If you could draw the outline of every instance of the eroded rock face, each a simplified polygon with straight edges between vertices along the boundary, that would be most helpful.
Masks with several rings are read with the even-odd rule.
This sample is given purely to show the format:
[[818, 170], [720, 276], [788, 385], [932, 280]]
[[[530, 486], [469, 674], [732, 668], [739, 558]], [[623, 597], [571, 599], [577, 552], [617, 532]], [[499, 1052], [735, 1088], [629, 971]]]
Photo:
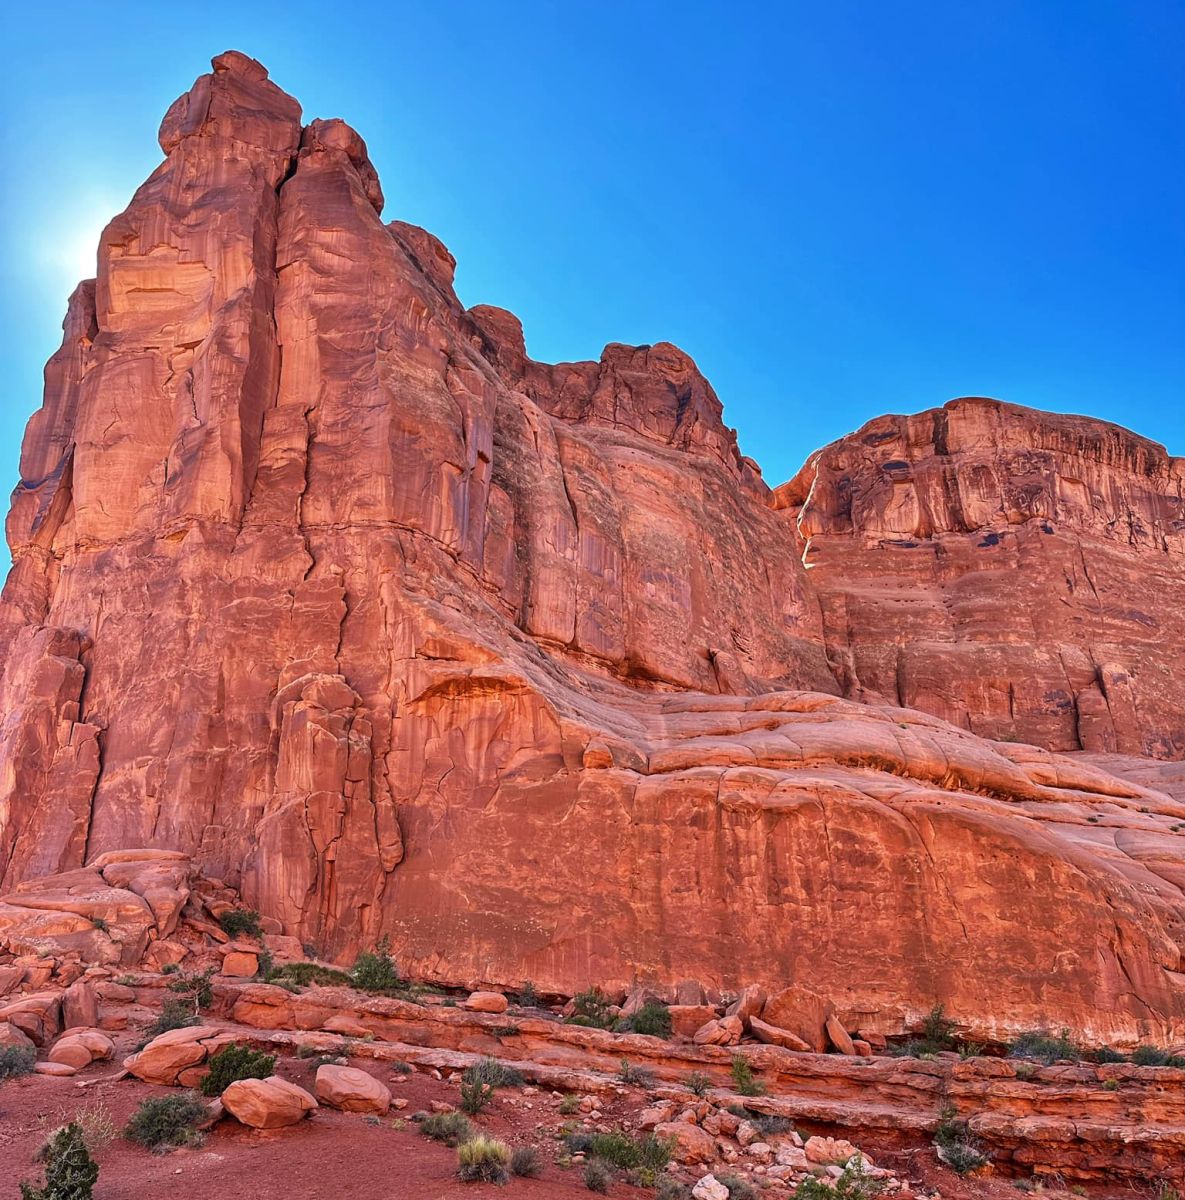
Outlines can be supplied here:
[[0, 875], [7, 890], [33, 875], [79, 870], [79, 886], [116, 888], [166, 928], [178, 888], [167, 861], [125, 881], [117, 852], [142, 845], [185, 854], [300, 941], [342, 959], [387, 932], [406, 972], [455, 984], [625, 989], [635, 981], [814, 990], [862, 1030], [899, 1029], [938, 1002], [987, 1029], [1069, 1025], [1099, 1038], [1168, 1037], [1185, 1022], [1184, 804], [1124, 759], [1125, 779], [1042, 748], [1181, 757], [1181, 692], [1166, 674], [1182, 653], [1180, 463], [1123, 431], [978, 401], [879, 424], [820, 453], [793, 484], [771, 494], [722, 422], [720, 403], [691, 360], [674, 346], [608, 346], [597, 363], [535, 364], [512, 314], [456, 299], [449, 252], [425, 230], [381, 219], [383, 195], [362, 138], [339, 120], [300, 125], [300, 110], [251, 59], [229, 52], [170, 109], [160, 132], [166, 159], [102, 236], [98, 278], [75, 291], [41, 411], [31, 420], [7, 531], [15, 564], [0, 602]]
[[1170, 458], [1162, 447], [1108, 423], [969, 398], [912, 417], [881, 417], [814, 456], [774, 497], [808, 542], [805, 557], [821, 606], [829, 658], [846, 693], [921, 708], [987, 737], [1014, 739], [1064, 751], [1082, 750], [1181, 759], [1185, 751], [1185, 460]]

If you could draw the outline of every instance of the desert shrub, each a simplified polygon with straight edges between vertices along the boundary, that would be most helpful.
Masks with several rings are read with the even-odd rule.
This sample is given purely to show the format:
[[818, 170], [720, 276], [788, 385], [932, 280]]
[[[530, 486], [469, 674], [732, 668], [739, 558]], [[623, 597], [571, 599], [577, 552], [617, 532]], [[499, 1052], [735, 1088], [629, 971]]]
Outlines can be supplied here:
[[609, 1000], [597, 985], [579, 993], [573, 998], [574, 1012], [566, 1019], [566, 1023], [605, 1029], [611, 1028], [615, 1021]]
[[948, 1106], [941, 1111], [939, 1124], [935, 1132], [934, 1143], [939, 1150], [941, 1160], [961, 1175], [987, 1164], [988, 1159], [978, 1143], [971, 1135], [966, 1121], [957, 1118], [955, 1109]]
[[787, 1118], [773, 1114], [751, 1113], [747, 1118], [750, 1123], [762, 1136], [763, 1141], [773, 1136], [792, 1132], [794, 1128], [793, 1123]]
[[145, 1028], [145, 1033], [150, 1039], [175, 1029], [189, 1027], [197, 1024], [199, 1019], [186, 1002], [178, 1000], [170, 1000], [165, 1002], [158, 1017]]
[[1102, 1089], [1114, 1092], [1119, 1090], [1120, 1085], [1118, 1080], [1113, 1078], [1102, 1081]]
[[741, 1095], [750, 1096], [756, 1096], [764, 1094], [765, 1088], [754, 1076], [750, 1065], [742, 1055], [737, 1054], [733, 1056], [731, 1063], [731, 1071], [735, 1090]]
[[110, 931], [108, 923], [103, 917], [92, 917], [92, 924], [94, 928], [104, 933], [109, 933]]
[[125, 1127], [125, 1137], [158, 1153], [162, 1153], [177, 1147], [194, 1144], [201, 1138], [196, 1127], [207, 1115], [207, 1109], [201, 1100], [192, 1091], [150, 1098], [142, 1102]]
[[[116, 1129], [110, 1112], [102, 1102], [97, 1100], [91, 1103], [82, 1105], [75, 1110], [71, 1124], [75, 1124], [81, 1129], [84, 1142], [89, 1152], [94, 1153], [106, 1147], [115, 1137]], [[37, 1162], [47, 1162], [54, 1140], [67, 1126], [63, 1124], [52, 1131], [34, 1156]]]
[[462, 1079], [460, 1090], [460, 1105], [466, 1114], [475, 1115], [488, 1105], [495, 1095], [495, 1088], [479, 1078]]
[[58, 1130], [51, 1138], [45, 1153], [46, 1179], [44, 1188], [37, 1188], [22, 1180], [20, 1187], [22, 1200], [91, 1200], [94, 1185], [99, 1173], [99, 1168], [90, 1155], [81, 1125], [72, 1122]]
[[655, 1195], [655, 1200], [691, 1200], [692, 1194], [691, 1189], [687, 1184], [669, 1176], [664, 1176], [658, 1180]]
[[519, 1146], [512, 1151], [510, 1159], [510, 1172], [516, 1176], [530, 1178], [538, 1177], [542, 1171], [542, 1160], [537, 1150], [531, 1146]]
[[533, 981], [527, 980], [522, 983], [517, 998], [517, 1002], [520, 1007], [529, 1008], [539, 1007], [540, 999]]
[[214, 973], [213, 967], [201, 972], [193, 972], [181, 973], [167, 985], [168, 989], [182, 998], [182, 1002], [189, 1005], [195, 1014], [212, 1003], [213, 995], [211, 980]]
[[1034, 1031], [1023, 1034], [1013, 1042], [1009, 1048], [1009, 1056], [1016, 1058], [1035, 1058], [1049, 1065], [1061, 1059], [1077, 1060], [1081, 1056], [1079, 1050], [1070, 1037], [1068, 1030], [1063, 1029], [1057, 1037], [1045, 1031]]
[[209, 1060], [209, 1071], [201, 1081], [200, 1089], [205, 1096], [219, 1096], [233, 1082], [244, 1079], [264, 1079], [273, 1073], [276, 1061], [276, 1056], [253, 1050], [247, 1045], [236, 1044], [226, 1046], [216, 1052]]
[[383, 936], [373, 950], [362, 951], [358, 956], [351, 972], [351, 979], [354, 986], [363, 991], [387, 993], [400, 991], [406, 989], [406, 983], [399, 974], [390, 952], [389, 938]]
[[1185, 1058], [1177, 1056], [1153, 1046], [1141, 1045], [1132, 1052], [1129, 1060], [1132, 1064], [1140, 1066], [1163, 1066], [1180, 1067], [1185, 1066]]
[[921, 1033], [923, 1041], [931, 1044], [938, 1050], [948, 1050], [954, 1048], [956, 1024], [946, 1018], [943, 1005], [939, 1003], [934, 1006], [923, 1020]]
[[288, 981], [300, 986], [320, 985], [325, 986], [351, 986], [353, 981], [350, 975], [345, 972], [313, 962], [304, 961], [284, 964], [272, 968], [266, 975], [267, 982], [276, 983]]
[[601, 1160], [615, 1167], [625, 1170], [641, 1170], [647, 1172], [656, 1172], [662, 1170], [670, 1160], [673, 1147], [670, 1140], [660, 1138], [653, 1134], [648, 1134], [635, 1138], [621, 1131], [606, 1133], [592, 1133], [578, 1132], [569, 1134], [565, 1140], [570, 1153], [584, 1153], [591, 1158]]
[[435, 1113], [428, 1116], [420, 1123], [421, 1132], [427, 1137], [441, 1142], [453, 1148], [473, 1136], [473, 1126], [466, 1116], [458, 1111], [448, 1113]]
[[30, 1046], [11, 1045], [0, 1048], [0, 1081], [32, 1073], [36, 1060], [36, 1049]]
[[166, 963], [161, 967], [160, 972], [163, 975], [172, 975], [180, 972], [180, 967], [178, 963], [173, 962], [171, 963]]
[[622, 1059], [619, 1075], [620, 1079], [626, 1084], [643, 1088], [653, 1087], [655, 1080], [653, 1073], [646, 1068], [633, 1065], [627, 1059]]
[[501, 1063], [493, 1057], [486, 1056], [474, 1063], [463, 1072], [462, 1078], [464, 1082], [475, 1081], [487, 1084], [492, 1088], [505, 1087], [521, 1087], [524, 1083], [524, 1078], [518, 1070]]
[[1127, 1061], [1126, 1056], [1110, 1047], [1105, 1046], [1095, 1050], [1091, 1053], [1090, 1057], [1094, 1062], [1102, 1064], [1111, 1063], [1122, 1063]]
[[580, 1098], [576, 1095], [572, 1094], [568, 1094], [563, 1097], [559, 1107], [559, 1111], [561, 1115], [573, 1115], [579, 1111]]
[[583, 1174], [583, 1181], [588, 1190], [601, 1194], [607, 1193], [612, 1176], [610, 1170], [604, 1162], [595, 1159], [586, 1163]]
[[758, 1200], [758, 1191], [747, 1181], [732, 1172], [716, 1176], [718, 1182], [727, 1188], [729, 1200]]
[[871, 1200], [883, 1193], [884, 1185], [869, 1175], [862, 1159], [848, 1165], [837, 1179], [825, 1182], [813, 1176], [805, 1177], [793, 1194], [793, 1200]]
[[706, 1095], [712, 1086], [712, 1078], [701, 1072], [692, 1072], [685, 1081], [685, 1084], [688, 1088], [694, 1094], [701, 1097]]
[[219, 924], [223, 931], [233, 938], [245, 935], [256, 937], [262, 937], [259, 913], [255, 910], [240, 908], [233, 908], [223, 913], [219, 919]]
[[458, 1175], [464, 1182], [486, 1182], [500, 1185], [508, 1181], [509, 1148], [503, 1143], [482, 1134], [461, 1144], [458, 1150]]
[[672, 1029], [672, 1021], [668, 1006], [649, 999], [637, 1012], [616, 1022], [614, 1028], [620, 1032], [629, 1032], [663, 1038], [670, 1038]]

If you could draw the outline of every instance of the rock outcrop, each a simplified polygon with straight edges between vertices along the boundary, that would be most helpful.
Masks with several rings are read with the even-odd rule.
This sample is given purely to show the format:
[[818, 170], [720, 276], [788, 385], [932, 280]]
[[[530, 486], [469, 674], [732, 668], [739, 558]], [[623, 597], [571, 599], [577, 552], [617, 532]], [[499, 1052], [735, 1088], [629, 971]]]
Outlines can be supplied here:
[[451, 255], [425, 230], [382, 219], [383, 195], [362, 138], [339, 120], [308, 123], [257, 62], [229, 51], [168, 111], [159, 138], [166, 158], [101, 238], [98, 278], [77, 288], [26, 440], [7, 530], [15, 562], [0, 602], [0, 881], [12, 897], [33, 876], [79, 871], [77, 887], [149, 893], [109, 879], [123, 848], [147, 845], [187, 856], [300, 941], [339, 959], [389, 933], [402, 967], [425, 979], [573, 991], [592, 982], [810, 988], [868, 1031], [905, 1025], [940, 1000], [957, 1016], [998, 1032], [1050, 1022], [1098, 1039], [1178, 1038], [1185, 1028], [1185, 803], [1138, 763], [1182, 757], [1182, 462], [1114, 427], [971, 400], [913, 418], [886, 418], [818, 454], [793, 483], [771, 493], [722, 421], [720, 403], [689, 357], [671, 345], [607, 347], [596, 363], [536, 364], [513, 315], [456, 299]]

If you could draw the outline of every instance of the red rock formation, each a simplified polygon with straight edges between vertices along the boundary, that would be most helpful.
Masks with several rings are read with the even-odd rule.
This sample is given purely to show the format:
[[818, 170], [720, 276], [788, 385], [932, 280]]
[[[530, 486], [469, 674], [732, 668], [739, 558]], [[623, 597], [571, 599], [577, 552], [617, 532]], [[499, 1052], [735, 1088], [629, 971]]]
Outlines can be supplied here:
[[1161, 447], [1118, 427], [1079, 417], [1043, 413], [982, 399], [963, 399], [912, 417], [883, 417], [814, 455], [796, 479], [778, 489], [774, 503], [793, 514], [808, 543], [805, 559], [822, 605], [828, 656], [846, 693], [924, 709], [984, 736], [1020, 740], [1059, 750], [1084, 750], [1181, 759], [1185, 750], [1185, 460], [1170, 458]]
[[[183, 851], [304, 942], [341, 957], [386, 931], [409, 971], [468, 985], [535, 980], [547, 990], [642, 980], [809, 987], [866, 1030], [900, 1026], [935, 1003], [996, 1032], [1049, 1021], [1100, 1038], [1169, 1037], [1185, 1029], [1184, 803], [1161, 790], [1030, 746], [985, 741], [975, 733], [1014, 734], [1045, 747], [1181, 755], [1181, 692], [1155, 672], [1180, 660], [1185, 635], [1167, 588], [1181, 574], [1180, 464], [1121, 430], [979, 402], [880, 426], [823, 451], [794, 483], [771, 495], [722, 422], [719, 402], [690, 359], [672, 346], [607, 347], [598, 363], [535, 364], [510, 313], [456, 300], [450, 254], [423, 229], [380, 219], [384, 199], [361, 138], [338, 120], [301, 125], [299, 109], [253, 61], [231, 51], [168, 111], [160, 136], [166, 159], [102, 237], [98, 280], [77, 289], [26, 443], [7, 531], [15, 562], [0, 605], [0, 878], [5, 886], [133, 845]], [[1121, 514], [1127, 542], [1110, 535], [1096, 509]]]

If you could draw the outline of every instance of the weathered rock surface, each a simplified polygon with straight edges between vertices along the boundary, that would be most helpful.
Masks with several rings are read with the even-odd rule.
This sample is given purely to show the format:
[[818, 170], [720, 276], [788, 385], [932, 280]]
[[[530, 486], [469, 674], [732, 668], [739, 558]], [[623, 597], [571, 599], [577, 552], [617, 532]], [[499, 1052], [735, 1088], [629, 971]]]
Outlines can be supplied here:
[[318, 1068], [315, 1079], [315, 1091], [317, 1099], [330, 1106], [344, 1111], [385, 1115], [390, 1105], [390, 1091], [385, 1085], [366, 1072], [357, 1068], [332, 1064], [324, 1064]]
[[[170, 109], [160, 130], [165, 159], [101, 239], [98, 278], [77, 288], [25, 444], [7, 531], [15, 562], [0, 604], [0, 937], [26, 948], [75, 946], [87, 961], [131, 962], [185, 903], [178, 858], [123, 876], [126, 846], [173, 852], [232, 885], [288, 936], [341, 959], [386, 933], [409, 974], [477, 987], [535, 981], [545, 992], [696, 980], [715, 988], [808, 986], [854, 1028], [897, 1030], [934, 1004], [989, 1031], [1065, 1024], [1098, 1041], [1185, 1037], [1185, 802], [1130, 766], [1134, 756], [1182, 757], [1182, 464], [1148, 442], [1104, 424], [967, 400], [915, 418], [885, 418], [815, 456], [795, 481], [771, 494], [722, 422], [720, 403], [691, 360], [674, 346], [608, 346], [596, 363], [536, 364], [513, 315], [456, 299], [450, 254], [426, 231], [380, 218], [383, 196], [362, 139], [339, 120], [301, 125], [300, 109], [251, 59], [228, 52]], [[58, 871], [71, 880], [63, 897], [21, 882]], [[78, 914], [81, 895], [107, 925], [110, 936]], [[1106, 769], [1118, 749], [1126, 779]]]
[[316, 1099], [304, 1089], [277, 1076], [264, 1079], [247, 1079], [234, 1081], [222, 1092], [221, 1102], [226, 1111], [243, 1124], [260, 1129], [282, 1128], [298, 1123], [318, 1107]]

